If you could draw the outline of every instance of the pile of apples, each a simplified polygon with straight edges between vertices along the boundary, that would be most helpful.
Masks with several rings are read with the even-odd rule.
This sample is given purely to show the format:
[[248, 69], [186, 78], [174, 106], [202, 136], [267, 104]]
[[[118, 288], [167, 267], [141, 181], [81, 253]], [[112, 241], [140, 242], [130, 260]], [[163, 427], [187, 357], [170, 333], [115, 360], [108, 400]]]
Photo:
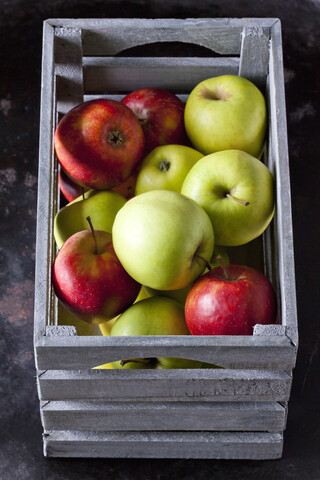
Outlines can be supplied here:
[[[266, 129], [266, 108], [264, 96], [255, 85], [242, 77], [225, 75], [204, 80], [192, 90], [185, 105], [172, 93], [161, 89], [145, 88], [132, 92], [120, 102], [109, 99], [99, 99], [79, 104], [63, 117], [56, 130], [54, 140], [56, 154], [61, 166], [59, 181], [61, 190], [70, 203], [57, 212], [54, 224], [54, 235], [59, 251], [54, 262], [52, 275], [55, 292], [62, 305], [78, 318], [92, 324], [99, 324], [103, 334], [117, 335], [252, 335], [254, 324], [271, 324], [277, 322], [277, 298], [270, 282], [259, 270], [230, 263], [225, 247], [244, 245], [262, 234], [272, 219], [274, 212], [273, 176], [261, 161]], [[159, 359], [130, 359], [112, 364], [116, 368], [199, 368], [199, 361], [163, 358]]]

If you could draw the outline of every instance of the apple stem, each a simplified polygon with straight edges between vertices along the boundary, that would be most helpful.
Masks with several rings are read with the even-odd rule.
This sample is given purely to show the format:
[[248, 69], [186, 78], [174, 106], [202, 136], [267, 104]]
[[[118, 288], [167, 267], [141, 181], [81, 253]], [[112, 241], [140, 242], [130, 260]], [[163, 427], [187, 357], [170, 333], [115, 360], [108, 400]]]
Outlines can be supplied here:
[[227, 192], [226, 197], [231, 199], [245, 206], [248, 206], [249, 204], [249, 202], [245, 201], [243, 201], [235, 197], [229, 193], [228, 194]]
[[122, 360], [120, 361], [120, 365], [123, 366], [128, 363], [133, 362], [131, 363], [146, 364], [150, 363], [150, 360], [148, 359], [125, 359], [127, 360]]
[[81, 187], [81, 191], [83, 200], [85, 200], [85, 192], [84, 187]]
[[97, 247], [97, 243], [95, 235], [94, 230], [90, 216], [87, 216], [86, 219], [88, 221], [92, 234], [94, 240], [95, 248], [95, 255], [99, 254], [98, 253]]
[[224, 272], [224, 274], [227, 280], [230, 280], [227, 270], [226, 266], [223, 260], [221, 255], [220, 254], [216, 256], [216, 258], [220, 264]]
[[159, 167], [161, 171], [166, 172], [170, 169], [170, 162], [166, 160], [162, 160], [159, 166]]
[[203, 260], [206, 265], [206, 267], [209, 271], [211, 270], [211, 266], [209, 262], [203, 257], [199, 255], [195, 254], [197, 255], [194, 256], [202, 260]]

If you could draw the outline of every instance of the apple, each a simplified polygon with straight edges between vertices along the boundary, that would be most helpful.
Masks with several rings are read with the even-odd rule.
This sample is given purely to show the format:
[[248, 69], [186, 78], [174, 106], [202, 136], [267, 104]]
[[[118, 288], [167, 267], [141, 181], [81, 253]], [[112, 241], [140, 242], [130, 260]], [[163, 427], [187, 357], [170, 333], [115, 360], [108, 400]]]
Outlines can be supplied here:
[[253, 156], [239, 150], [227, 150], [205, 156], [194, 165], [186, 177], [182, 187], [181, 193], [193, 199], [204, 209], [211, 219], [215, 235], [215, 241], [217, 245], [228, 246], [236, 246], [244, 244], [259, 236], [267, 227], [273, 217], [274, 212], [273, 179], [272, 175], [266, 166], [259, 160]]
[[58, 174], [58, 183], [61, 191], [64, 196], [68, 202], [71, 202], [81, 195], [82, 195], [82, 189], [84, 189], [84, 191], [88, 191], [88, 187], [82, 187], [76, 183], [66, 174], [62, 168], [60, 168]]
[[[175, 290], [169, 290], [165, 291], [157, 290], [144, 286], [142, 288], [146, 293], [146, 294], [150, 296], [157, 295], [165, 296], [174, 299], [183, 305], [185, 305], [186, 299], [189, 292], [193, 285], [193, 282], [187, 286], [181, 289]], [[227, 253], [223, 247], [215, 246], [213, 254], [211, 259], [209, 263], [211, 268], [214, 268], [220, 265], [218, 258], [219, 256], [225, 265], [229, 265], [229, 258]], [[205, 273], [208, 271], [207, 269], [203, 272]]]
[[57, 157], [62, 167], [71, 178], [80, 185], [99, 190], [109, 189], [124, 182], [135, 170], [139, 162], [144, 146], [144, 134], [137, 118], [130, 109], [120, 102], [104, 99], [98, 99], [82, 103], [71, 110], [61, 119], [55, 132], [54, 143]]
[[[117, 319], [111, 330], [111, 336], [160, 335], [190, 335], [184, 317], [184, 310], [183, 306], [174, 300], [165, 297], [155, 296], [138, 302], [130, 307], [121, 315]], [[122, 365], [120, 360], [116, 362], [112, 362], [113, 368], [137, 369], [140, 368], [154, 368], [158, 369], [171, 368], [201, 368], [202, 362], [177, 358], [159, 358], [135, 359], [122, 359], [124, 364]]]
[[188, 136], [195, 148], [206, 155], [214, 152], [231, 149], [239, 149], [257, 157], [261, 155], [264, 142], [267, 120], [265, 99], [259, 89], [250, 81], [242, 77], [231, 75], [223, 75], [205, 80], [198, 84], [191, 92], [186, 103], [185, 112], [185, 125]]
[[151, 151], [143, 161], [140, 168], [137, 180], [135, 193], [138, 195], [153, 190], [172, 190], [180, 193], [183, 182], [187, 174], [193, 166], [204, 155], [192, 148], [181, 145], [164, 145], [158, 147]]
[[[79, 319], [75, 316], [70, 313], [59, 301], [58, 304], [58, 325], [63, 325], [72, 326], [76, 327], [78, 337], [79, 336], [90, 336], [101, 335], [99, 325], [86, 322]], [[111, 325], [110, 328], [111, 330]]]
[[145, 146], [144, 155], [146, 155], [151, 151], [158, 146], [168, 144], [175, 144], [190, 145], [185, 131], [184, 122], [184, 104], [177, 96], [168, 91], [157, 88], [143, 88], [134, 91], [123, 98], [121, 102], [130, 108], [135, 114], [139, 120], [145, 136]]
[[[119, 316], [116, 316], [116, 317], [106, 322], [99, 325], [98, 328], [100, 328], [102, 335], [106, 336], [110, 336], [112, 327]], [[136, 303], [141, 300], [148, 298], [149, 298], [150, 295], [141, 287], [140, 291], [134, 303]]]
[[[89, 191], [88, 187], [82, 187], [76, 183], [60, 168], [58, 175], [58, 181], [60, 189], [62, 193], [69, 203], [73, 201], [82, 195], [82, 189], [84, 189], [84, 192]], [[131, 198], [134, 194], [135, 188], [138, 171], [135, 171], [129, 178], [122, 183], [110, 189], [118, 193], [126, 198]]]
[[277, 304], [276, 295], [271, 283], [266, 276], [257, 270], [249, 267], [230, 263], [228, 266], [220, 267], [213, 269], [198, 279], [188, 294], [185, 307], [185, 318], [191, 335], [252, 335], [254, 324], [273, 324], [277, 322]]
[[74, 234], [65, 242], [56, 257], [53, 265], [52, 274], [53, 287], [58, 298], [65, 308], [78, 318], [87, 322], [96, 324], [103, 323], [121, 313], [135, 301], [141, 286], [125, 271], [115, 254], [111, 239], [111, 234], [103, 231], [91, 231], [85, 230]]
[[126, 198], [115, 192], [90, 190], [84, 194], [84, 199], [82, 195], [75, 200], [58, 211], [54, 220], [54, 237], [59, 250], [67, 239], [75, 233], [83, 230], [90, 229], [86, 217], [90, 216], [93, 224], [98, 230], [102, 230], [111, 233], [114, 220], [117, 213], [123, 206], [126, 202]]
[[145, 286], [160, 290], [174, 290], [186, 287], [203, 272], [212, 256], [214, 244], [214, 235], [211, 222], [204, 210], [193, 201], [177, 192], [162, 190], [154, 190], [137, 196], [129, 200], [117, 214], [112, 229], [113, 243], [116, 254], [127, 272], [138, 282]]

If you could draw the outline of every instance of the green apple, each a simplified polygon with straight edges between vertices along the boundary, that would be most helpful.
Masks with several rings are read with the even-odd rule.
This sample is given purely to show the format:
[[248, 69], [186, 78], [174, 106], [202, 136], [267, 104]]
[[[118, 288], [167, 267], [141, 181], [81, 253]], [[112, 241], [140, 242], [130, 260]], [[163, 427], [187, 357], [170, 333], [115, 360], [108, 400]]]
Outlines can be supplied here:
[[[118, 317], [111, 330], [111, 336], [170, 335], [189, 335], [184, 316], [184, 307], [173, 299], [159, 296], [155, 296], [140, 301], [134, 304]], [[141, 368], [150, 369], [154, 368], [158, 369], [177, 368], [201, 368], [202, 362], [177, 358], [161, 358], [135, 359], [121, 359], [124, 360], [134, 360], [121, 365], [121, 360], [112, 363], [114, 368], [136, 369]]]
[[231, 75], [223, 75], [205, 80], [198, 84], [191, 92], [186, 103], [185, 112], [185, 125], [187, 133], [194, 147], [205, 155], [222, 150], [235, 149], [243, 150], [254, 156], [259, 157], [262, 151], [265, 137], [267, 119], [265, 99], [259, 89], [248, 80], [242, 77]]
[[[182, 289], [165, 291], [157, 290], [144, 286], [142, 288], [149, 296], [158, 295], [167, 296], [165, 297], [171, 298], [175, 300], [184, 305], [188, 294], [190, 290], [194, 283], [192, 283]], [[229, 259], [228, 255], [226, 251], [223, 247], [215, 246], [213, 254], [211, 259], [209, 263], [210, 263], [211, 269], [221, 265], [218, 259], [218, 256], [221, 256], [222, 260], [225, 265], [229, 265]], [[209, 270], [206, 268], [204, 272], [205, 273]], [[103, 327], [103, 325], [100, 326]]]
[[[108, 336], [111, 334], [111, 330], [115, 322], [119, 316], [119, 315], [114, 318], [104, 323], [99, 324], [100, 330], [103, 336]], [[147, 298], [151, 296], [141, 287], [140, 291], [134, 303], [140, 302], [139, 301]]]
[[203, 209], [196, 202], [177, 192], [162, 190], [154, 190], [137, 196], [129, 200], [117, 214], [114, 222], [112, 231], [114, 248], [117, 256], [129, 275], [143, 285], [160, 290], [175, 290], [187, 286], [203, 272], [213, 253], [214, 241], [214, 235], [211, 221]]
[[115, 192], [90, 190], [84, 194], [85, 199], [81, 196], [58, 211], [54, 220], [54, 237], [59, 250], [66, 240], [75, 233], [84, 230], [89, 230], [90, 228], [86, 218], [89, 215], [95, 229], [104, 231], [111, 233], [113, 222], [117, 213], [122, 207], [126, 203], [126, 199], [121, 195]]
[[99, 330], [99, 325], [90, 323], [77, 318], [68, 311], [64, 307], [59, 301], [58, 304], [58, 325], [68, 325], [76, 327], [78, 337], [79, 336], [90, 336], [101, 335], [100, 328]]
[[203, 154], [189, 147], [181, 145], [164, 145], [158, 147], [151, 151], [144, 160], [140, 168], [137, 180], [135, 193], [138, 195], [153, 190], [172, 190], [180, 193], [183, 182], [187, 174], [191, 168], [199, 159], [203, 157]]
[[215, 235], [215, 241], [217, 245], [230, 246], [236, 246], [244, 244], [259, 236], [266, 228], [272, 219], [274, 212], [273, 179], [272, 175], [266, 166], [258, 159], [244, 152], [237, 150], [225, 150], [204, 157], [191, 169], [184, 182], [181, 193], [196, 201], [208, 214], [212, 222]]

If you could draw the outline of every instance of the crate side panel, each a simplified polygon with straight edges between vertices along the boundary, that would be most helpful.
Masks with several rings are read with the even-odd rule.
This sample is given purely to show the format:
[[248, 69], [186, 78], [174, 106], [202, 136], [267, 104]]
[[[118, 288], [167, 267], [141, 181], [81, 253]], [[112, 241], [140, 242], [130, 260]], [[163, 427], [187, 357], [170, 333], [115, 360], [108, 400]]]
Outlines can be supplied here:
[[138, 432], [96, 433], [88, 432], [56, 431], [44, 435], [44, 455], [51, 457], [94, 457], [117, 458], [121, 457], [140, 458], [205, 458], [238, 459], [267, 459], [280, 458], [282, 453], [283, 435], [279, 433], [236, 433], [216, 432], [212, 433], [188, 432]]
[[52, 236], [52, 218], [54, 206], [52, 199], [53, 154], [52, 137], [54, 132], [55, 106], [54, 52], [54, 29], [46, 22], [44, 22], [43, 35], [43, 53], [41, 87], [40, 131], [39, 152], [38, 190], [37, 211], [37, 232], [36, 251], [35, 284], [34, 325], [34, 343], [36, 348], [40, 343], [42, 338], [45, 333], [45, 328], [50, 315], [50, 284], [50, 265], [53, 254], [49, 238]]
[[58, 430], [95, 431], [158, 431], [176, 430], [181, 431], [255, 431], [277, 432], [283, 431], [285, 427], [286, 411], [284, 407], [278, 403], [224, 402], [220, 403], [204, 402], [130, 402], [76, 402], [52, 401], [44, 404], [41, 409], [42, 423], [45, 431]]
[[171, 357], [197, 360], [215, 364], [221, 367], [232, 368], [291, 370], [295, 360], [295, 348], [285, 335], [221, 336], [183, 336], [174, 335], [170, 336], [94, 337], [43, 337], [42, 345], [37, 348], [38, 362], [38, 368], [43, 370], [50, 369], [88, 369], [102, 364], [129, 358]]
[[292, 216], [290, 180], [288, 150], [285, 100], [281, 32], [280, 22], [277, 22], [272, 28], [272, 32], [270, 46], [270, 91], [269, 96], [271, 115], [271, 153], [276, 169], [277, 203], [277, 241], [279, 261], [278, 266], [281, 300], [282, 322], [286, 325], [288, 334], [296, 346], [298, 344], [297, 317], [294, 260]]
[[46, 371], [38, 378], [40, 395], [42, 400], [96, 400], [113, 401], [117, 400], [164, 401], [212, 401], [217, 402], [232, 401], [236, 402], [251, 401], [285, 401], [289, 399], [292, 381], [292, 377], [285, 372], [269, 371], [210, 369], [194, 370], [102, 370], [80, 371]]

